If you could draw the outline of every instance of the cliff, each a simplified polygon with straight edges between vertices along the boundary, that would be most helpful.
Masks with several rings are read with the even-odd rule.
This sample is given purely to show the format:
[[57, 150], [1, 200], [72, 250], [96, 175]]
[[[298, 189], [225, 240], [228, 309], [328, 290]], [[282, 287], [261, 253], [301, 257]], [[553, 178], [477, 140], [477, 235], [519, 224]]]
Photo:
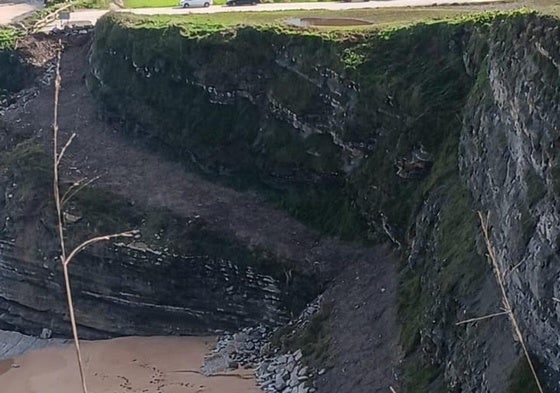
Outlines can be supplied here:
[[152, 141], [168, 153], [214, 178], [259, 190], [300, 219], [325, 232], [360, 242], [392, 242], [401, 252], [399, 310], [402, 325], [401, 344], [405, 352], [403, 390], [411, 392], [491, 392], [514, 391], [524, 368], [505, 317], [459, 326], [455, 322], [500, 311], [501, 302], [491, 269], [486, 262], [475, 210], [491, 212], [491, 239], [505, 273], [506, 289], [532, 353], [551, 392], [560, 392], [560, 360], [557, 349], [559, 320], [558, 253], [558, 107], [560, 79], [559, 21], [523, 11], [509, 14], [485, 14], [465, 19], [415, 25], [381, 32], [330, 33], [274, 27], [226, 27], [166, 23], [125, 15], [109, 15], [98, 23], [90, 59], [89, 87], [109, 117], [124, 124], [130, 135]]
[[[126, 15], [108, 15], [97, 24], [90, 51], [88, 35], [65, 39], [60, 122], [64, 133], [81, 128], [63, 164], [65, 180], [102, 174], [106, 178], [83, 192], [64, 208], [70, 244], [76, 244], [88, 235], [138, 228], [138, 237], [90, 248], [71, 269], [81, 336], [91, 338], [139, 334], [206, 334], [258, 325], [281, 326], [323, 290], [322, 310], [301, 332], [292, 325], [278, 331], [273, 341], [285, 350], [303, 349], [304, 360], [325, 373], [317, 377], [318, 392], [382, 392], [392, 383], [400, 392], [536, 392], [506, 316], [458, 325], [461, 321], [502, 311], [500, 296], [485, 250], [476, 211], [490, 212], [491, 238], [506, 285], [506, 290], [547, 392], [560, 392], [558, 242], [560, 39], [559, 20], [526, 11], [487, 13], [460, 19], [418, 24], [381, 31], [338, 32], [270, 26], [235, 27]], [[38, 335], [46, 327], [56, 336], [69, 335], [50, 198], [50, 161], [44, 152], [50, 144], [52, 58], [56, 39], [29, 38], [20, 49], [0, 52], [0, 90], [19, 91], [36, 80], [38, 86], [9, 97], [0, 124], [0, 328]], [[100, 120], [83, 85], [83, 73], [104, 120]], [[388, 243], [401, 257], [397, 266], [386, 249]]]
[[[86, 188], [65, 206], [64, 217], [68, 247], [73, 247], [89, 237], [134, 228], [140, 231], [133, 238], [92, 247], [81, 253], [70, 270], [81, 337], [92, 339], [127, 335], [190, 334], [205, 335], [257, 325], [276, 326], [285, 322], [315, 296], [321, 285], [308, 270], [293, 268], [291, 261], [256, 247], [248, 247], [227, 234], [215, 232], [201, 216], [178, 216], [168, 209], [145, 208], [104, 189]], [[69, 336], [68, 313], [65, 303], [64, 286], [57, 248], [54, 207], [50, 197], [51, 163], [42, 146], [35, 139], [25, 139], [20, 142], [17, 134], [11, 133], [15, 140], [7, 140], [9, 150], [1, 153], [0, 194], [2, 221], [0, 228], [0, 329], [13, 330], [38, 336], [46, 328], [55, 336]], [[289, 280], [285, 277], [289, 270], [291, 275]]]

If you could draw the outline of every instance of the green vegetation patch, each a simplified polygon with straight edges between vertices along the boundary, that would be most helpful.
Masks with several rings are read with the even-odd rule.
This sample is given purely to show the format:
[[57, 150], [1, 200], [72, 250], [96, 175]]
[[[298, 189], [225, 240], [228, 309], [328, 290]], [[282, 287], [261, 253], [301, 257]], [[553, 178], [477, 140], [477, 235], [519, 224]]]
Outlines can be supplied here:
[[6, 50], [10, 50], [15, 48], [17, 40], [23, 36], [23, 32], [19, 29], [11, 27], [0, 27], [0, 52]]
[[[539, 393], [539, 389], [536, 383], [528, 362], [524, 356], [521, 356], [518, 361], [516, 365], [512, 371], [510, 375], [510, 379], [508, 388], [506, 393]], [[539, 364], [535, 362], [535, 358], [533, 356], [532, 361], [536, 368], [537, 366], [537, 373]]]
[[[352, 26], [331, 26], [296, 28], [301, 32], [310, 31], [361, 31], [385, 29], [422, 22], [439, 21], [447, 19], [480, 14], [482, 7], [433, 6], [429, 7], [385, 8], [349, 10], [311, 10], [224, 12], [208, 14], [164, 15], [142, 16], [138, 15], [134, 17], [134, 25], [139, 26], [144, 25], [152, 27], [178, 25], [187, 27], [194, 25], [246, 26], [253, 25], [276, 25], [290, 27], [285, 21], [291, 18], [305, 17], [328, 18], [353, 18], [368, 21], [372, 25]], [[177, 6], [177, 2], [171, 3], [171, 0], [157, 0], [166, 1], [166, 5], [154, 5], [158, 2], [151, 3], [153, 7]], [[132, 0], [141, 2], [146, 0]], [[217, 4], [225, 0], [218, 0]]]
[[[434, 208], [439, 209], [438, 218], [430, 228], [431, 237], [426, 240], [434, 244], [435, 252], [415, 259], [416, 266], [403, 265], [398, 295], [399, 307], [399, 318], [402, 324], [401, 343], [407, 355], [403, 364], [403, 378], [406, 392], [446, 392], [442, 368], [431, 360], [430, 356], [422, 345], [422, 338], [429, 331], [431, 326], [443, 328], [450, 336], [457, 335], [460, 329], [453, 325], [461, 303], [467, 302], [475, 295], [485, 276], [491, 273], [483, 258], [478, 254], [476, 240], [479, 235], [479, 225], [476, 214], [472, 209], [472, 200], [457, 171], [457, 135], [448, 146], [444, 146], [429, 179], [425, 183], [427, 193], [433, 195], [427, 202], [434, 204]], [[434, 299], [438, 299], [439, 306], [434, 306]]]
[[300, 349], [304, 357], [304, 362], [309, 365], [316, 368], [326, 368], [330, 366], [332, 362], [330, 356], [329, 348], [331, 340], [329, 329], [329, 319], [331, 316], [333, 306], [330, 304], [322, 304], [320, 309], [310, 319], [305, 326], [297, 328], [291, 325], [287, 325], [277, 330], [271, 338], [271, 344], [282, 352], [294, 352]]
[[75, 5], [73, 6], [77, 9], [81, 9], [83, 8], [90, 9], [108, 9], [110, 5], [111, 1], [112, 0], [75, 0]]
[[32, 139], [28, 139], [18, 144], [11, 150], [3, 153], [0, 157], [0, 163], [12, 180], [17, 186], [19, 197], [23, 201], [38, 200], [38, 201], [47, 199], [50, 191], [49, 187], [52, 183], [52, 162], [42, 146]]
[[80, 9], [108, 9], [111, 2], [111, 0], [55, 0], [46, 0], [46, 6], [44, 10], [48, 10], [47, 13], [55, 10], [60, 7], [68, 6], [70, 4], [73, 6], [69, 10]]

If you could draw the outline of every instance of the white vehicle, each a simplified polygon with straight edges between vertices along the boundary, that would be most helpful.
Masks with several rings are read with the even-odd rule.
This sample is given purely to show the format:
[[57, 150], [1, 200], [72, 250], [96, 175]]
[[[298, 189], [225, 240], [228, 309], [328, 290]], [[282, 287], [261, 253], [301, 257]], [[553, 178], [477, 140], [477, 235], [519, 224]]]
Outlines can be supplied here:
[[212, 4], [212, 0], [180, 0], [179, 5], [179, 6], [183, 8], [198, 7], [208, 7]]

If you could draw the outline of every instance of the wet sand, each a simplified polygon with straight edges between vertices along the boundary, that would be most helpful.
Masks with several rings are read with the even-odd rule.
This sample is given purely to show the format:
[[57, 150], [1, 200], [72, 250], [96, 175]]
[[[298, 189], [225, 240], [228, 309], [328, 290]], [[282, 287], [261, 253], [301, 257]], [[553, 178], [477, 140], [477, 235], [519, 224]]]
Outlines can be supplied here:
[[0, 360], [0, 376], [8, 371], [12, 368], [13, 360], [14, 359], [6, 359], [4, 360]]
[[[210, 337], [127, 337], [116, 339], [82, 343], [82, 350], [85, 362], [89, 393], [255, 393], [260, 392], [256, 385], [252, 371], [241, 369], [225, 375], [206, 377], [198, 372], [205, 354], [214, 346], [215, 339]], [[72, 345], [59, 348], [50, 348], [33, 351], [15, 358], [0, 361], [0, 393], [79, 393], [81, 389], [78, 370], [75, 360], [75, 351]]]

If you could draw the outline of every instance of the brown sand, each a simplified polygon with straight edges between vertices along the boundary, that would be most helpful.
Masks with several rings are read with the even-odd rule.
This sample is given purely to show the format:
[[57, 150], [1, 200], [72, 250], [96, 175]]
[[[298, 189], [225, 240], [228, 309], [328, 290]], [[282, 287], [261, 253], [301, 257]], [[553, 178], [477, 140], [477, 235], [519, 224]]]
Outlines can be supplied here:
[[[82, 343], [82, 349], [85, 361], [89, 393], [256, 393], [260, 391], [256, 386], [252, 370], [240, 370], [224, 375], [208, 377], [199, 374], [199, 369], [205, 355], [215, 343], [215, 338], [207, 337], [129, 337], [116, 339]], [[0, 362], [0, 393], [77, 393], [81, 391], [78, 369], [76, 364], [74, 347], [70, 345], [62, 348], [50, 348], [33, 351], [22, 356]]]

